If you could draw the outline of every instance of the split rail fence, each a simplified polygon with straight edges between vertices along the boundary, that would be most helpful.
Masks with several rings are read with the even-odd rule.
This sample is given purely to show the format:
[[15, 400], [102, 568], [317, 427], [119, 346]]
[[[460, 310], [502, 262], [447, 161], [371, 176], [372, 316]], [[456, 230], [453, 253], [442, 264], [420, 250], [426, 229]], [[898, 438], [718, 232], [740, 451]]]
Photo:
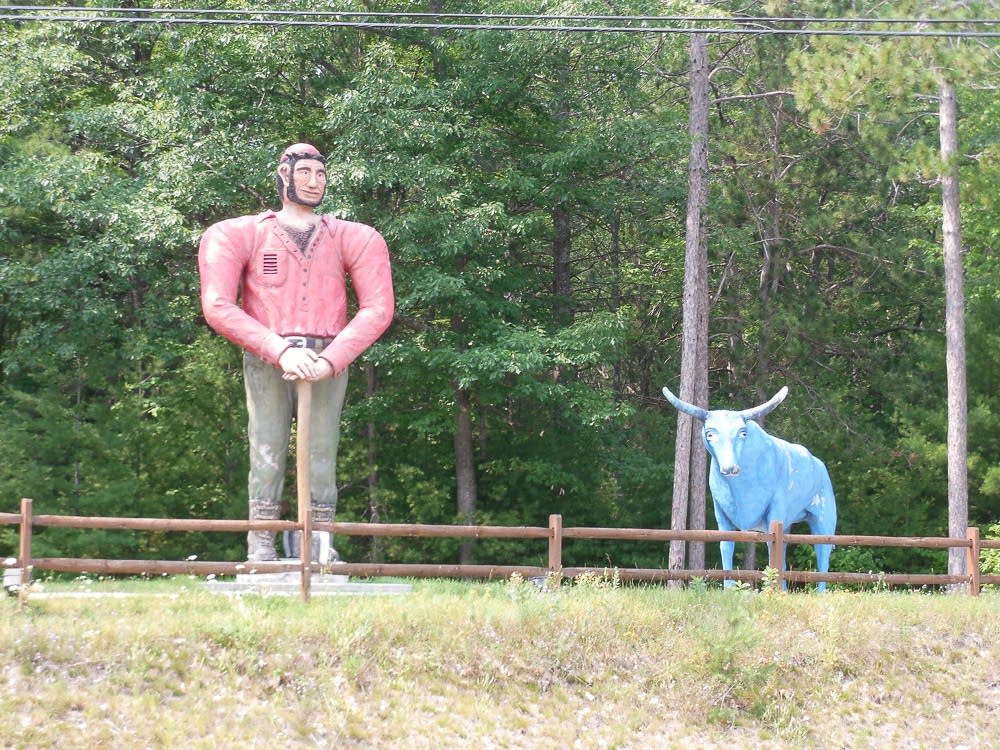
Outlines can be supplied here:
[[[158, 532], [245, 532], [252, 530], [297, 531], [308, 529], [348, 536], [548, 540], [548, 566], [472, 564], [345, 563], [336, 565], [336, 573], [364, 577], [416, 577], [502, 579], [517, 574], [530, 579], [556, 574], [572, 578], [586, 572], [608, 573], [608, 567], [563, 567], [563, 543], [572, 539], [666, 542], [677, 540], [712, 543], [723, 541], [762, 543], [768, 546], [768, 567], [776, 585], [788, 582], [894, 586], [903, 585], [965, 587], [969, 595], [978, 596], [982, 585], [1000, 584], [1000, 575], [986, 575], [981, 572], [980, 554], [983, 549], [1000, 549], [1000, 540], [981, 540], [978, 528], [970, 527], [965, 538], [816, 535], [786, 533], [779, 521], [772, 524], [769, 532], [682, 531], [628, 528], [564, 527], [562, 515], [551, 515], [547, 527], [313, 522], [308, 511], [303, 522], [33, 515], [31, 499], [23, 499], [20, 513], [0, 513], [0, 525], [19, 525], [19, 557], [3, 561], [3, 568], [20, 568], [19, 593], [26, 597], [34, 570], [112, 575], [233, 575], [252, 572], [272, 573], [301, 571], [301, 598], [309, 600], [311, 576], [324, 570], [310, 559], [310, 545], [302, 544], [303, 559], [272, 562], [218, 562], [187, 559], [182, 561], [43, 557], [32, 557], [32, 528], [51, 527]], [[785, 544], [830, 543], [839, 546], [898, 547], [936, 549], [965, 548], [966, 552], [966, 575], [785, 571], [783, 559]], [[756, 570], [614, 568], [614, 573], [621, 581], [638, 582], [689, 581], [693, 579], [760, 582], [766, 573]]]

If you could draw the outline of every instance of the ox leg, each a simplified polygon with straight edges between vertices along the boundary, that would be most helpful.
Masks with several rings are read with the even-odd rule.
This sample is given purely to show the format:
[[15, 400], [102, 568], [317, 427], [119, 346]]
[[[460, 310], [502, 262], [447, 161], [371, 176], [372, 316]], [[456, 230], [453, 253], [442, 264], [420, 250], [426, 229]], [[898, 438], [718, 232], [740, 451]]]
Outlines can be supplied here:
[[[720, 544], [721, 557], [724, 570], [729, 571], [733, 570], [735, 542], [729, 541], [722, 541]], [[735, 581], [728, 579], [724, 579], [724, 588], [728, 589], [735, 585]]]
[[[836, 533], [837, 517], [837, 509], [832, 486], [827, 477], [825, 489], [821, 494], [821, 501], [818, 505], [812, 520], [809, 524], [812, 533], [816, 535], [832, 535]], [[817, 571], [821, 573], [829, 573], [829, 563], [834, 544], [816, 544], [815, 548], [817, 563]], [[816, 589], [821, 592], [825, 591], [827, 587], [826, 582], [819, 582]]]
[[[826, 573], [829, 569], [829, 562], [831, 553], [833, 549], [833, 545], [829, 544], [817, 544], [815, 547], [817, 562], [817, 571], [821, 573]], [[827, 583], [824, 581], [817, 584], [817, 590], [821, 592], [826, 591]]]
[[783, 546], [781, 561], [782, 585], [782, 590], [787, 592], [788, 584], [787, 579], [783, 576], [787, 569], [787, 554], [788, 546], [786, 542]]

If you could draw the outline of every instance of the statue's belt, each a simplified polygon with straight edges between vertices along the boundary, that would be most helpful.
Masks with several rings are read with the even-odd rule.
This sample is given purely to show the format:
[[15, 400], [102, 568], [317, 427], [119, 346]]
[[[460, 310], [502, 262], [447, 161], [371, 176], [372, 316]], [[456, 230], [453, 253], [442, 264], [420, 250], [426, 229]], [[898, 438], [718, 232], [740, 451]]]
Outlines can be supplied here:
[[282, 337], [294, 347], [311, 349], [315, 351], [321, 351], [327, 347], [334, 340], [331, 338], [327, 338], [307, 336], [290, 335]]

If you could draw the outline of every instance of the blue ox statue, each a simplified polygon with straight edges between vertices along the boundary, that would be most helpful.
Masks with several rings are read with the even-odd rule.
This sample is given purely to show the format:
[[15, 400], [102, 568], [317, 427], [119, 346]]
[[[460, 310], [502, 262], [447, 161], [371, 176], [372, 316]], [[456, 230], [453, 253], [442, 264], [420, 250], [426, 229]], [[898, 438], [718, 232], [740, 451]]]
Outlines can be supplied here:
[[[836, 527], [836, 505], [832, 485], [825, 465], [805, 448], [770, 435], [753, 420], [767, 414], [779, 405], [788, 393], [788, 387], [784, 387], [764, 405], [740, 411], [707, 410], [682, 401], [667, 388], [663, 388], [664, 395], [676, 409], [704, 422], [703, 441], [711, 458], [709, 481], [718, 528], [724, 531], [768, 531], [772, 521], [780, 521], [788, 531], [793, 523], [805, 521], [815, 535], [833, 535]], [[818, 572], [827, 572], [833, 544], [816, 544]], [[720, 545], [723, 569], [733, 570], [734, 541], [722, 541]], [[824, 591], [827, 584], [820, 582], [817, 590]]]

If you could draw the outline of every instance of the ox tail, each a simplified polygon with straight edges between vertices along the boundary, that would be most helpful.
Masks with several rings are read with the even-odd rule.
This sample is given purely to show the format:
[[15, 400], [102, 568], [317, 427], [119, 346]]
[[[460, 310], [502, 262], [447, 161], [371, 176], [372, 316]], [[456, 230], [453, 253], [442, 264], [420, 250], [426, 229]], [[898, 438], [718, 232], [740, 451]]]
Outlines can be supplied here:
[[662, 391], [667, 400], [678, 410], [703, 421], [706, 419], [709, 413], [706, 409], [692, 405], [682, 400], [673, 394], [668, 388], [664, 387]]
[[763, 404], [756, 407], [740, 411], [741, 416], [746, 420], [756, 419], [765, 416], [777, 407], [784, 399], [788, 392], [787, 386], [783, 386], [770, 400]]

